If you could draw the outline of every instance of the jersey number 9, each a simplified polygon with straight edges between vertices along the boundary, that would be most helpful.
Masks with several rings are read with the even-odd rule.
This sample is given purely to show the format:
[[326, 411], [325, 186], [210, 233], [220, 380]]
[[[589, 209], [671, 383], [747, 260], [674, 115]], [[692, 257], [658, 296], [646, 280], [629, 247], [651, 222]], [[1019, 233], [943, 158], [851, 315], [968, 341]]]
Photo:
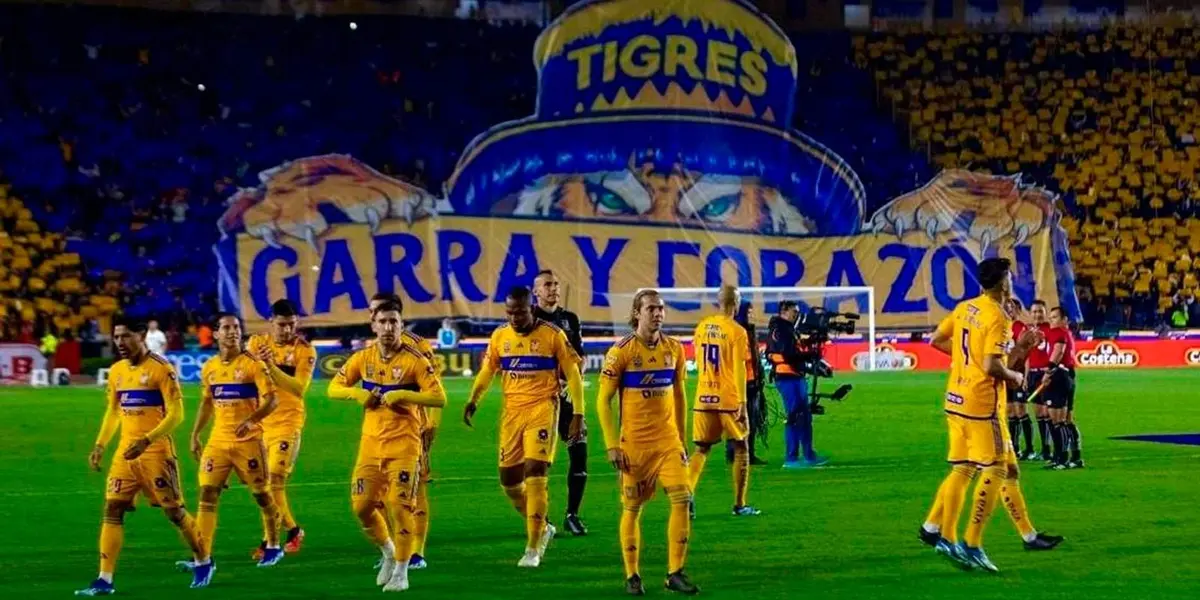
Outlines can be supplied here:
[[961, 334], [961, 338], [960, 342], [962, 350], [964, 362], [964, 366], [970, 362], [969, 355], [969, 331], [964, 328]]
[[701, 344], [702, 361], [701, 370], [715, 374], [719, 372], [720, 354], [718, 345], [714, 344]]

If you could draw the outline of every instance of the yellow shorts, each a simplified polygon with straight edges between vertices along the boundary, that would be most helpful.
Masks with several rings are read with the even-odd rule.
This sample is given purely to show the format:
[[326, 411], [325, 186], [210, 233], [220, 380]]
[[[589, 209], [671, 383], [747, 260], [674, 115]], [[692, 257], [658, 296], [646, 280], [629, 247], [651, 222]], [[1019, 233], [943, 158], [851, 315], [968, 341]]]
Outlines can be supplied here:
[[679, 444], [636, 448], [629, 445], [622, 445], [630, 464], [629, 473], [621, 473], [622, 503], [628, 507], [638, 507], [653, 498], [657, 486], [661, 485], [669, 494], [675, 491], [685, 491], [690, 494], [690, 476], [685, 452]]
[[1000, 463], [1015, 463], [1016, 459], [1007, 429], [997, 417], [982, 419], [969, 418], [958, 415], [948, 414], [947, 419], [950, 443], [947, 461], [955, 464], [970, 463], [980, 467], [985, 467]]
[[525, 409], [505, 410], [501, 421], [499, 447], [499, 466], [503, 468], [521, 465], [527, 460], [535, 460], [552, 463], [554, 458], [557, 438], [556, 434], [558, 403], [556, 398]]
[[120, 454], [125, 449], [119, 449], [111, 464], [107, 479], [106, 500], [117, 500], [133, 503], [139, 493], [144, 494], [153, 506], [160, 506], [164, 508], [176, 508], [184, 506], [183, 496], [179, 479], [178, 463], [174, 454], [146, 453], [131, 461], [123, 459]]
[[723, 439], [740, 441], [745, 440], [748, 434], [748, 422], [743, 413], [707, 411], [693, 411], [693, 441], [698, 444], [711, 445]]
[[273, 476], [289, 477], [293, 473], [301, 443], [301, 432], [298, 428], [293, 430], [275, 432], [269, 431], [264, 434], [264, 438], [267, 450], [268, 468], [268, 473]]
[[356, 462], [352, 477], [352, 501], [364, 496], [378, 502], [386, 500], [387, 504], [411, 507], [416, 497], [420, 482], [420, 469], [421, 457], [418, 447], [411, 453], [392, 458], [374, 458], [360, 456]]
[[206, 444], [201, 457], [199, 479], [201, 486], [223, 487], [228, 480], [231, 470], [255, 495], [269, 490], [269, 482], [267, 474], [267, 453], [263, 441], [259, 439], [240, 442], [218, 442]]

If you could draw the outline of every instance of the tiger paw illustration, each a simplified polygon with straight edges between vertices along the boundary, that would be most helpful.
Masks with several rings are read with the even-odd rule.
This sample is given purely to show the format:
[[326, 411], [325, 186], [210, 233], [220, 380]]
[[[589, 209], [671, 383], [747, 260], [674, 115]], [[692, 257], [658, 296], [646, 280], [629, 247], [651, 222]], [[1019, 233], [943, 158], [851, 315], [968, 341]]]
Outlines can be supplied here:
[[988, 175], [953, 169], [944, 171], [924, 186], [893, 200], [877, 210], [867, 224], [867, 229], [876, 233], [891, 233], [900, 237], [913, 232], [924, 232], [931, 240], [944, 233], [957, 233], [977, 242], [984, 248], [1002, 242], [1019, 245], [1049, 226], [1055, 213], [1055, 195], [1042, 188], [1022, 185], [1019, 176]]
[[259, 173], [259, 187], [239, 189], [218, 224], [223, 235], [241, 228], [275, 248], [280, 247], [281, 237], [286, 236], [302, 240], [319, 253], [318, 239], [331, 226], [326, 217], [336, 215], [351, 222], [368, 224], [373, 234], [387, 218], [404, 219], [408, 224], [446, 211], [437, 198], [425, 190], [381, 173], [347, 155], [331, 154], [294, 160]]

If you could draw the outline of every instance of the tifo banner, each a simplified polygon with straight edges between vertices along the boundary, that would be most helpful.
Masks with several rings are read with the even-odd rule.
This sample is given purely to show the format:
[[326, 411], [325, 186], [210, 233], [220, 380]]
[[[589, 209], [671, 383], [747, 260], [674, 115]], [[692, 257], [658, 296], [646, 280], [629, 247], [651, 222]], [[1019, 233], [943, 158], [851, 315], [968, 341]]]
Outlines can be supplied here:
[[30, 344], [0, 344], [0, 382], [9, 381], [20, 383], [28, 383], [32, 371], [39, 369], [47, 369], [47, 360], [38, 347]]
[[[857, 174], [842, 158], [812, 138], [791, 128], [799, 59], [785, 33], [744, 0], [588, 0], [570, 8], [544, 30], [532, 50], [540, 81], [535, 115], [485, 131], [465, 149], [443, 197], [394, 179], [347, 155], [307, 156], [261, 172], [258, 186], [240, 190], [219, 223], [224, 239], [217, 245], [222, 306], [240, 312], [251, 329], [262, 328], [272, 301], [287, 296], [301, 307], [310, 325], [362, 324], [371, 294], [393, 291], [404, 297], [406, 318], [466, 317], [501, 320], [504, 296], [513, 285], [530, 285], [539, 269], [553, 269], [566, 287], [566, 304], [586, 322], [611, 324], [607, 294], [627, 294], [641, 287], [706, 287], [732, 281], [744, 286], [872, 286], [876, 289], [878, 327], [931, 327], [961, 299], [978, 293], [973, 268], [983, 256], [1002, 255], [1016, 259], [1018, 295], [1028, 304], [1036, 295], [1079, 316], [1065, 240], [1052, 194], [1011, 178], [950, 169], [920, 188], [891, 199], [869, 199]], [[673, 305], [669, 322], [691, 323], [702, 311], [698, 305]], [[845, 298], [841, 310], [865, 312], [865, 298]]]
[[[1126, 368], [1200, 367], [1200, 344], [1195, 340], [1170, 340], [1121, 341], [1076, 341], [1075, 357], [1078, 370]], [[918, 342], [877, 343], [876, 354], [877, 371], [946, 370], [951, 366], [949, 357], [933, 349], [928, 343]], [[869, 354], [866, 342], [829, 344], [826, 349], [825, 357], [834, 369], [845, 372], [869, 370]]]

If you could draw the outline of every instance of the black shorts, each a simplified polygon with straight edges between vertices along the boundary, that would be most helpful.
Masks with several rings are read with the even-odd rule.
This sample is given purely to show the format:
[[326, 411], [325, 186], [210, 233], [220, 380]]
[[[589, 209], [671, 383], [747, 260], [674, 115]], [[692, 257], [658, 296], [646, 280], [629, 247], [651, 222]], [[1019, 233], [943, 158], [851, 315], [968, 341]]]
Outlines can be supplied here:
[[[1046, 374], [1044, 369], [1030, 370], [1026, 382], [1025, 392], [1026, 398], [1037, 390]], [[1032, 400], [1035, 405], [1048, 405], [1047, 396], [1049, 389], [1044, 389], [1037, 397]]]
[[1026, 404], [1027, 400], [1027, 393], [1022, 389], [1018, 389], [1014, 387], [1009, 387], [1007, 390], [1007, 402], [1010, 404]]
[[1073, 410], [1075, 390], [1075, 373], [1073, 369], [1059, 369], [1051, 375], [1052, 379], [1044, 393], [1047, 400], [1047, 405], [1051, 408]]

